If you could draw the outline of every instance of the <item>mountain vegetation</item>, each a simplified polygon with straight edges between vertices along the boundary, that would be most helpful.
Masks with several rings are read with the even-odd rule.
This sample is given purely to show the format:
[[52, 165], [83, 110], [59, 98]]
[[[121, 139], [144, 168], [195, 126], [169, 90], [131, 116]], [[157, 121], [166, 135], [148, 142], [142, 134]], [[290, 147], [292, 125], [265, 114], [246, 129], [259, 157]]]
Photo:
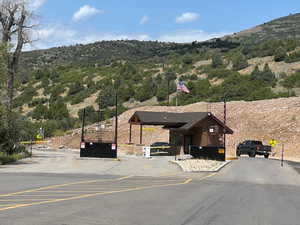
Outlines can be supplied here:
[[[83, 108], [86, 109], [89, 118], [87, 122], [92, 123], [97, 122], [99, 105], [103, 113], [103, 119], [111, 118], [114, 112], [115, 96], [117, 92], [118, 98], [119, 113], [125, 111], [127, 107], [152, 100], [158, 105], [177, 104], [184, 105], [201, 101], [219, 102], [225, 98], [229, 101], [234, 100], [244, 100], [248, 101], [295, 96], [300, 81], [299, 70], [290, 74], [279, 72], [271, 68], [268, 63], [258, 64], [252, 68], [249, 62], [253, 58], [273, 57], [272, 63], [284, 64], [288, 65], [300, 62], [300, 30], [296, 28], [300, 21], [300, 15], [297, 14], [275, 20], [247, 31], [204, 42], [195, 42], [186, 44], [168, 43], [153, 41], [104, 41], [86, 45], [65, 46], [51, 49], [23, 52], [17, 87], [18, 94], [14, 100], [14, 110], [31, 118], [35, 126], [43, 126], [46, 130], [46, 136], [59, 134], [71, 128], [79, 127]], [[176, 84], [179, 80], [184, 82], [186, 86], [190, 89], [190, 93], [178, 93], [176, 102]], [[244, 69], [249, 72], [243, 74]]]

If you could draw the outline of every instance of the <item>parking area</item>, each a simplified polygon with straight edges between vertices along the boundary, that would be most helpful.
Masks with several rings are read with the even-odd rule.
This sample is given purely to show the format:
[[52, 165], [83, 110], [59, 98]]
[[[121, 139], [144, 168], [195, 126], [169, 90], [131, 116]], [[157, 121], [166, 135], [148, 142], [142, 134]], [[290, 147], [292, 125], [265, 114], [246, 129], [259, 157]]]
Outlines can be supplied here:
[[0, 193], [0, 211], [2, 211], [31, 206], [40, 205], [52, 204], [61, 202], [81, 199], [104, 195], [109, 195], [117, 193], [137, 191], [155, 188], [183, 185], [190, 183], [193, 180], [189, 178], [171, 177], [156, 177], [156, 178], [129, 176], [122, 176], [124, 177], [98, 179], [79, 181], [46, 186], [35, 188], [27, 189], [20, 191], [8, 193]]
[[176, 174], [183, 174], [183, 173], [180, 167], [169, 162], [175, 158], [173, 157], [165, 156], [148, 159], [141, 156], [119, 155], [119, 159], [82, 158], [80, 158], [78, 150], [61, 150], [41, 149], [33, 151], [33, 157], [23, 160], [11, 165], [0, 165], [1, 172], [10, 173], [18, 172], [31, 173], [37, 173], [35, 172], [43, 173], [66, 174], [76, 174], [117, 175], [152, 176], [164, 176]]

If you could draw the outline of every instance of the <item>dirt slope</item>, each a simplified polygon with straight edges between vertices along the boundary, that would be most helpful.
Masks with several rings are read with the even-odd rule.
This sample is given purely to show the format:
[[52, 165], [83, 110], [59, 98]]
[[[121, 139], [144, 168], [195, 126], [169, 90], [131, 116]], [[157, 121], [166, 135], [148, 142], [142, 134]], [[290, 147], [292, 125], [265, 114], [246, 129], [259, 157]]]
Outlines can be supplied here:
[[[275, 148], [276, 152], [275, 156], [279, 157], [282, 144], [284, 144], [285, 152], [285, 156], [288, 158], [300, 159], [300, 97], [295, 97], [291, 98], [287, 98], [267, 100], [249, 102], [241, 101], [229, 102], [227, 105], [227, 124], [236, 132], [232, 135], [228, 135], [227, 143], [230, 155], [234, 155], [235, 146], [240, 142], [246, 139], [255, 139], [264, 141], [266, 144], [272, 137], [279, 141], [279, 145]], [[151, 111], [186, 112], [211, 111], [221, 119], [223, 118], [223, 103], [218, 103], [208, 104], [203, 102], [180, 107], [148, 106], [130, 110], [125, 112], [119, 116], [119, 133], [118, 137], [121, 151], [134, 152], [142, 150], [140, 146], [130, 147], [125, 145], [128, 141], [129, 127], [128, 120], [133, 113], [138, 110]], [[164, 130], [159, 127], [152, 129], [148, 129], [144, 130], [143, 140], [146, 145], [156, 141], [168, 141], [168, 131]], [[75, 130], [72, 135], [53, 139], [54, 146], [63, 145], [73, 148], [78, 148], [80, 140], [80, 130]], [[139, 127], [134, 125], [133, 132], [133, 142], [139, 144]]]

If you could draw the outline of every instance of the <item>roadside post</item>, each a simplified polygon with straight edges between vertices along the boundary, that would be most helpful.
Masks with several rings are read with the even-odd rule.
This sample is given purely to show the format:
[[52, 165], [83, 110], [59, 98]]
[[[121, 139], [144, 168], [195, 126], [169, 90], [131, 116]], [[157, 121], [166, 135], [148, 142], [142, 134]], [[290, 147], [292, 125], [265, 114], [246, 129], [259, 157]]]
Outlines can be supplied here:
[[269, 142], [269, 144], [272, 148], [273, 150], [275, 148], [278, 143], [277, 140], [276, 141], [273, 137]]
[[283, 167], [284, 153], [284, 144], [282, 144], [282, 148], [281, 161], [281, 167]]
[[30, 144], [30, 152], [32, 158], [32, 149], [33, 143], [31, 139]]

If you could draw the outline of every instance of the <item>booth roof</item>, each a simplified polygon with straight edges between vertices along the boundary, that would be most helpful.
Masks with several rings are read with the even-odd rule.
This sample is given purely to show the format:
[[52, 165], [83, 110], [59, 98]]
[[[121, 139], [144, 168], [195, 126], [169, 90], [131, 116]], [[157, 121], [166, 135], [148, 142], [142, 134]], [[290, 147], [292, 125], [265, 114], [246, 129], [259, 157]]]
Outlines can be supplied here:
[[214, 116], [209, 112], [190, 112], [182, 113], [162, 112], [140, 111], [136, 111], [133, 115], [129, 120], [129, 123], [133, 124], [148, 125], [158, 125], [165, 126], [165, 128], [176, 128], [180, 130], [188, 130], [192, 128], [196, 124], [204, 119], [208, 117], [210, 117], [214, 120], [221, 126], [226, 129], [226, 133], [232, 133], [234, 132], [221, 121]]

